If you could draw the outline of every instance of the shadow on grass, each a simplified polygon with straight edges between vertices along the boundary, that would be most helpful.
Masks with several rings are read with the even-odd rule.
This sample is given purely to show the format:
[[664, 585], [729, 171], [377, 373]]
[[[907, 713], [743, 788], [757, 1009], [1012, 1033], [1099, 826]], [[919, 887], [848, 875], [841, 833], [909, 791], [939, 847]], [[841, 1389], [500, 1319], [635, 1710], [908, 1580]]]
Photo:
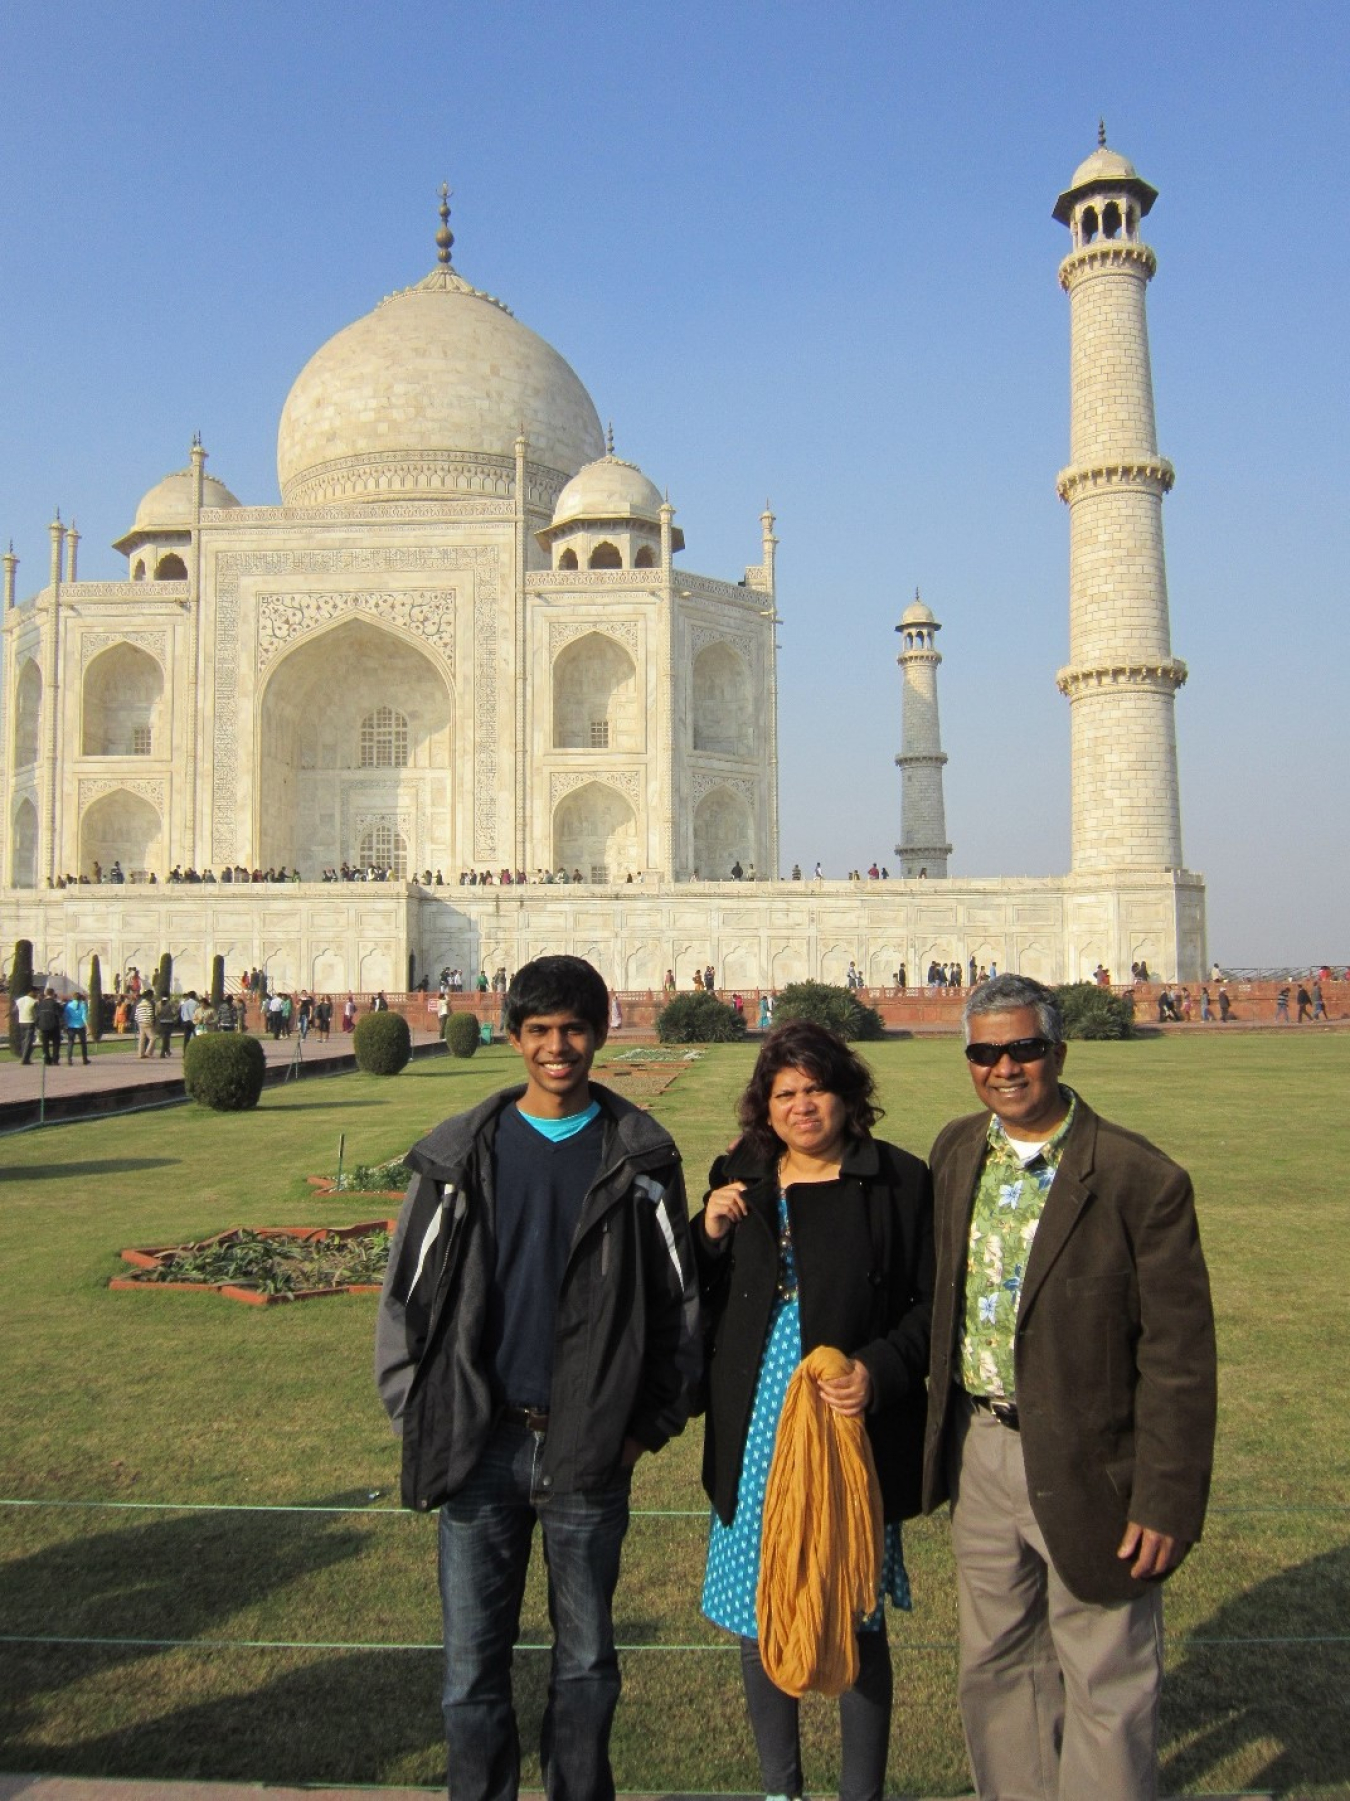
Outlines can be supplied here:
[[[1292, 1794], [1350, 1784], [1350, 1732], [1345, 1727], [1344, 1698], [1350, 1683], [1350, 1646], [1345, 1641], [1345, 1622], [1350, 1613], [1350, 1547], [1342, 1547], [1280, 1572], [1230, 1600], [1183, 1640], [1181, 1658], [1168, 1673], [1165, 1685], [1161, 1767], [1164, 1793], [1209, 1789], [1221, 1773], [1224, 1786]], [[1206, 1645], [1195, 1640], [1240, 1641]], [[1306, 1642], [1271, 1643], [1284, 1637]]]
[[[373, 1781], [396, 1760], [416, 1751], [440, 1756], [439, 1661], [435, 1654], [227, 1649], [185, 1652], [162, 1641], [248, 1638], [234, 1616], [287, 1586], [360, 1556], [370, 1545], [369, 1534], [339, 1516], [196, 1513], [73, 1536], [0, 1566], [0, 1614], [6, 1634], [57, 1638], [161, 1641], [142, 1644], [0, 1644], [0, 1737], [9, 1767], [114, 1775], [309, 1780], [319, 1773]], [[314, 1500], [315, 1507], [351, 1504], [351, 1492]], [[261, 1637], [288, 1637], [285, 1627], [264, 1629]], [[294, 1637], [318, 1636], [308, 1621]]]
[[27, 1183], [88, 1177], [107, 1176], [123, 1173], [176, 1166], [180, 1159], [165, 1157], [128, 1157], [35, 1165], [27, 1168], [0, 1168], [0, 1182], [10, 1181]]
[[273, 1099], [265, 1094], [264, 1103], [267, 1111], [345, 1110], [377, 1107], [383, 1104], [376, 1100], [347, 1099], [325, 1100]]

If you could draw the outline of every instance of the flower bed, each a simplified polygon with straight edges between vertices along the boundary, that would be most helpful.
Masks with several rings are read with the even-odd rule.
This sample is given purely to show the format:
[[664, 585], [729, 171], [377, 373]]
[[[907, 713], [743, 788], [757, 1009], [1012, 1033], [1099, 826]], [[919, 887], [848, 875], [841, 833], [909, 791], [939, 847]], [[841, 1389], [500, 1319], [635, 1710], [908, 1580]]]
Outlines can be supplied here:
[[212, 1292], [249, 1305], [271, 1305], [344, 1293], [379, 1292], [388, 1258], [389, 1237], [396, 1222], [381, 1219], [341, 1227], [238, 1227], [202, 1240], [174, 1246], [124, 1249], [120, 1257], [138, 1273], [110, 1279], [111, 1289], [155, 1288], [178, 1291]]
[[306, 1178], [309, 1185], [324, 1196], [356, 1194], [366, 1197], [402, 1200], [413, 1173], [410, 1167], [399, 1159], [376, 1165], [358, 1165], [343, 1174], [340, 1187], [334, 1177], [312, 1175]]

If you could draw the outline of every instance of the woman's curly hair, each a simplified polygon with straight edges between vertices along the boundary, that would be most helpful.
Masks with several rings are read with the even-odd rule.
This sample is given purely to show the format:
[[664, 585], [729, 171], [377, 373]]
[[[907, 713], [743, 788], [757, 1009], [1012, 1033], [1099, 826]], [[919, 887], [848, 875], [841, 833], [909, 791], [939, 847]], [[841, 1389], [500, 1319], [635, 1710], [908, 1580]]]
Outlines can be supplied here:
[[885, 1111], [875, 1103], [875, 1081], [869, 1067], [835, 1033], [820, 1025], [804, 1020], [787, 1022], [773, 1029], [763, 1042], [752, 1076], [738, 1103], [738, 1117], [745, 1139], [765, 1160], [775, 1160], [783, 1147], [770, 1122], [769, 1100], [776, 1077], [784, 1069], [801, 1069], [844, 1104], [847, 1135], [859, 1139], [867, 1138]]

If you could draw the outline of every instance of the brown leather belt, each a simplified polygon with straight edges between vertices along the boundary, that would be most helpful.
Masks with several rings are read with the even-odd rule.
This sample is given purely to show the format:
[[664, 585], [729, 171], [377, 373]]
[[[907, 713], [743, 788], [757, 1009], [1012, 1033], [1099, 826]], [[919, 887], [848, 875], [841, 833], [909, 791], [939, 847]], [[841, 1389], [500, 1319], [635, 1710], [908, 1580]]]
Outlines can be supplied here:
[[523, 1428], [533, 1433], [544, 1435], [548, 1430], [549, 1416], [548, 1411], [526, 1406], [505, 1404], [499, 1410], [498, 1419]]
[[1020, 1430], [1020, 1422], [1017, 1404], [1000, 1397], [975, 1394], [965, 1390], [967, 1400], [973, 1407], [989, 1413], [1003, 1426], [1015, 1432]]

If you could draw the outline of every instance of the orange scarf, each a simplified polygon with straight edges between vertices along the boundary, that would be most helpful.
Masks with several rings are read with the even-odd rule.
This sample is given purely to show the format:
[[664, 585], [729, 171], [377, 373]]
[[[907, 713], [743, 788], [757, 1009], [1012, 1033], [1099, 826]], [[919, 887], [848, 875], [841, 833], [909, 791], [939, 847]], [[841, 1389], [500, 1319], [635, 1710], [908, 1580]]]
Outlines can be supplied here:
[[766, 1672], [778, 1687], [796, 1698], [811, 1690], [835, 1697], [854, 1684], [858, 1673], [856, 1628], [876, 1607], [882, 1561], [883, 1525], [880, 1490], [863, 1417], [846, 1417], [828, 1407], [817, 1383], [843, 1375], [850, 1360], [833, 1347], [818, 1347], [803, 1360], [790, 1381], [779, 1422], [765, 1500], [756, 1611], [761, 1659]]

